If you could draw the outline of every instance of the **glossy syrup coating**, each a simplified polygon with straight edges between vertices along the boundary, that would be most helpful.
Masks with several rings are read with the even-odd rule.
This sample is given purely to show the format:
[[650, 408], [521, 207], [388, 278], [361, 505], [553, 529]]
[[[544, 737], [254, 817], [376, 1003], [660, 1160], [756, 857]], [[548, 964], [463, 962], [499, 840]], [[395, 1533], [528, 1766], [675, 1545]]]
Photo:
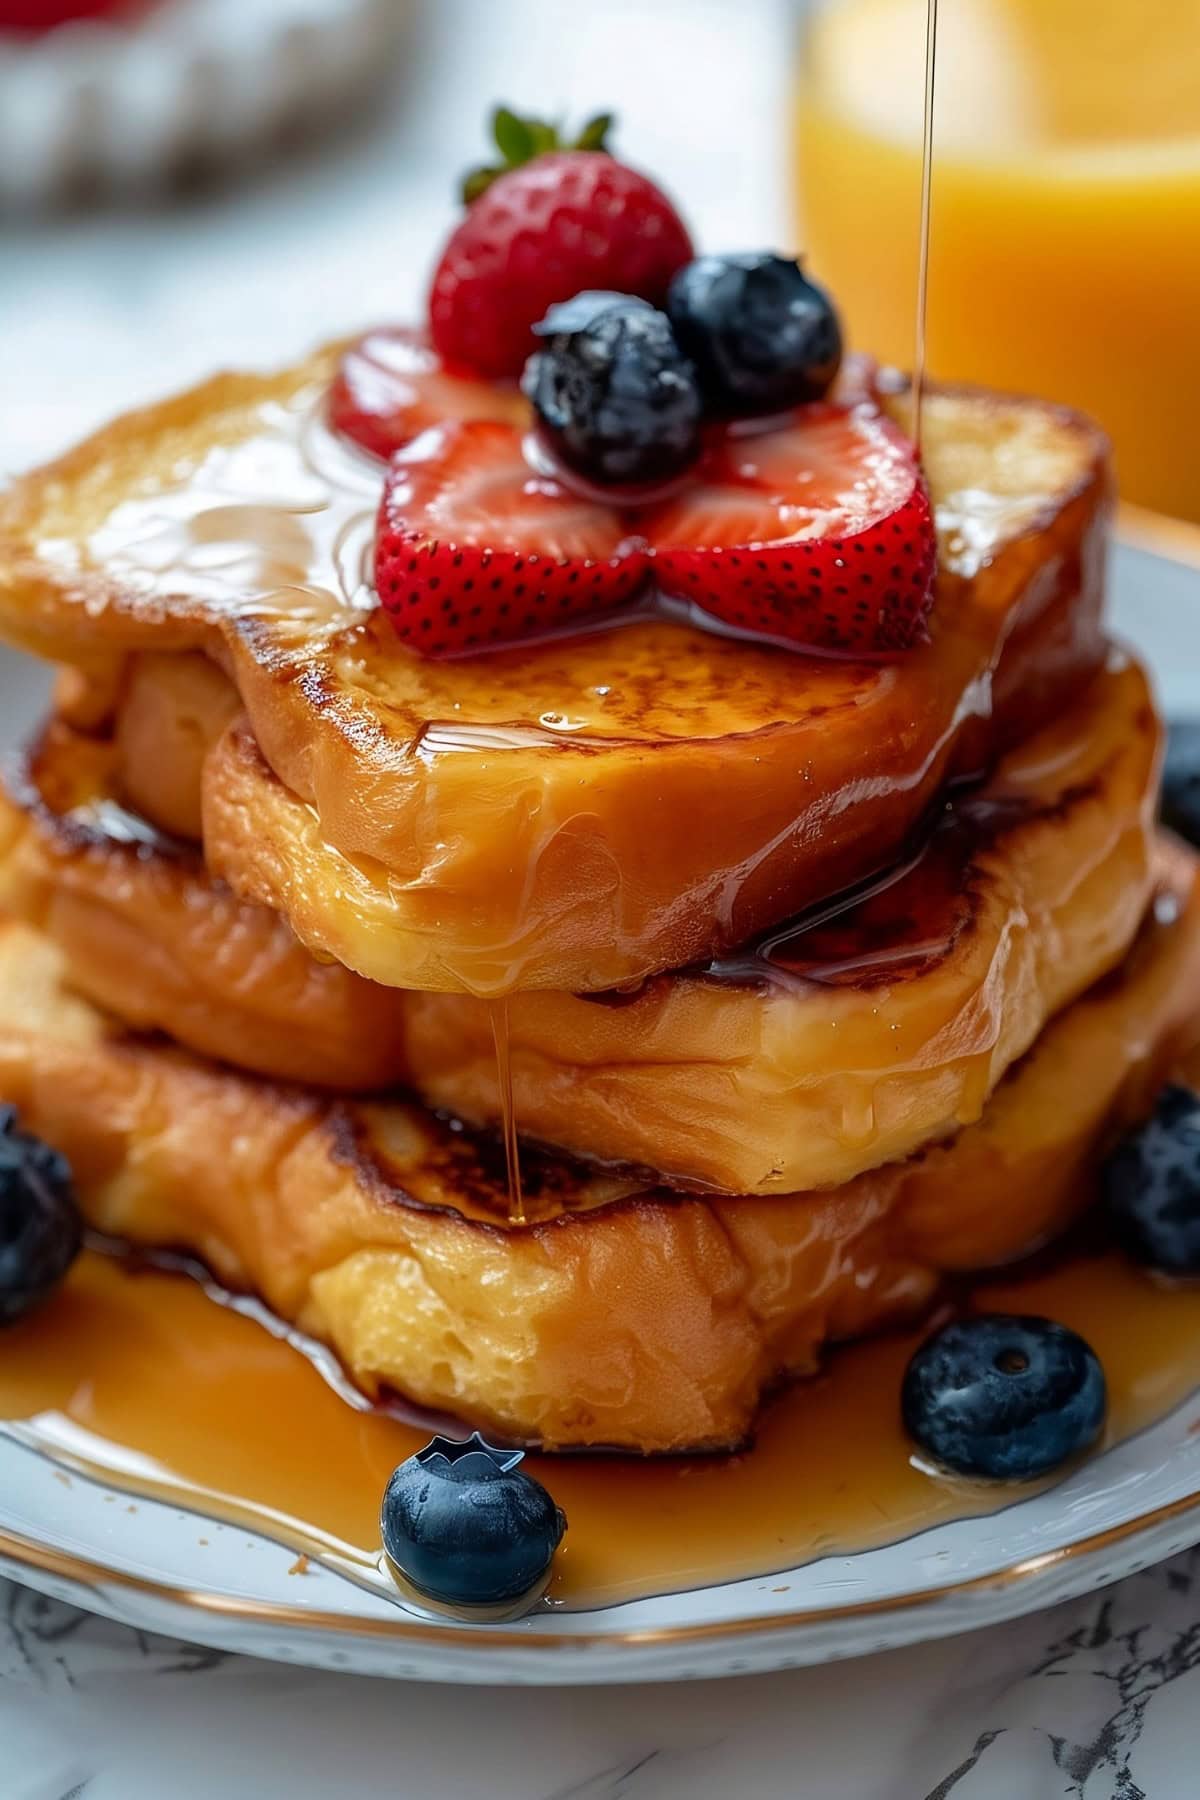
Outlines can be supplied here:
[[[198, 743], [183, 726], [201, 722], [217, 673], [202, 657], [153, 658], [130, 671], [116, 735], [74, 731], [59, 718], [51, 721], [21, 757], [10, 761], [0, 805], [0, 905], [46, 930], [66, 958], [76, 990], [136, 1031], [162, 1032], [192, 1050], [278, 1079], [358, 1092], [404, 1083], [409, 1075], [405, 1023], [395, 996], [334, 963], [314, 961], [278, 915], [246, 904], [208, 875], [185, 827], [200, 814]], [[129, 805], [135, 792], [166, 807], [165, 831]], [[173, 732], [158, 736], [167, 699], [185, 702]]]
[[[518, 1118], [527, 1134], [578, 1152], [659, 1167], [669, 1178], [736, 1192], [776, 1193], [843, 1180], [975, 1118], [995, 1084], [1052, 1015], [1125, 953], [1158, 878], [1149, 824], [1159, 736], [1144, 676], [1135, 665], [1114, 666], [1062, 720], [1004, 758], [991, 782], [963, 794], [911, 844], [901, 863], [715, 964], [654, 978], [635, 991], [590, 997], [525, 992], [507, 1001], [509, 1051]], [[57, 723], [32, 749], [0, 819], [9, 839], [0, 874], [0, 902], [54, 937], [78, 989], [137, 1029], [154, 1029], [239, 1067], [349, 1090], [407, 1085], [461, 1118], [501, 1123], [491, 1003], [464, 996], [386, 989], [308, 955], [275, 911], [238, 900], [206, 870], [197, 849], [163, 839], [119, 803], [129, 779], [120, 751], [144, 739], [145, 692], [158, 693], [160, 663], [178, 676], [196, 660], [177, 656], [131, 672], [115, 745]], [[308, 830], [309, 816], [240, 737], [237, 775], [247, 817], [273, 814]], [[210, 816], [229, 746], [211, 755]], [[159, 791], [167, 791], [169, 755], [158, 755]]]
[[496, 421], [471, 420], [448, 424], [426, 433], [391, 460], [385, 479], [374, 544], [373, 579], [381, 610], [407, 652], [421, 660], [477, 660], [485, 653], [549, 635], [559, 638], [615, 615], [646, 585], [646, 558], [617, 511], [599, 495], [580, 495], [559, 468], [544, 466], [530, 455], [531, 433]]
[[[959, 801], [930, 839], [925, 826], [898, 867], [880, 871], [862, 893], [834, 897], [727, 957], [602, 997], [522, 992], [506, 1002], [515, 1113], [528, 1135], [593, 1155], [658, 1168], [672, 1181], [764, 1195], [838, 1183], [974, 1119], [1006, 1067], [1027, 1050], [1048, 1018], [1119, 961], [1139, 927], [1155, 881], [1151, 818], [1159, 733], [1145, 677], [1132, 666], [1106, 673], [1078, 706], [1003, 760], [992, 783]], [[498, 1122], [501, 1113], [489, 1003], [468, 996], [411, 992], [405, 998], [413, 1078], [426, 1097], [477, 1123]], [[232, 820], [270, 815], [277, 830], [308, 835], [311, 823], [243, 741], [233, 766], [229, 739], [210, 766]], [[355, 884], [355, 918], [369, 931], [386, 897]]]
[[126, 1038], [65, 986], [61, 958], [44, 936], [12, 924], [0, 931], [3, 1079], [27, 1126], [70, 1155], [88, 1222], [131, 1243], [198, 1250], [229, 1288], [260, 1294], [276, 1314], [332, 1347], [353, 1380], [371, 1396], [395, 1390], [417, 1405], [463, 1417], [506, 1440], [638, 1450], [731, 1449], [746, 1440], [762, 1397], [784, 1377], [812, 1372], [824, 1347], [927, 1312], [947, 1272], [996, 1267], [1057, 1236], [1091, 1199], [1086, 1175], [1104, 1133], [1140, 1116], [1195, 1019], [1200, 1001], [1200, 919], [1189, 897], [1195, 865], [1182, 851], [1163, 865], [1163, 905], [1120, 972], [1061, 1013], [992, 1099], [982, 1119], [916, 1158], [883, 1166], [830, 1193], [730, 1199], [664, 1193], [639, 1175], [528, 1152], [522, 1157], [526, 1225], [511, 1224], [506, 1173], [493, 1136], [478, 1138], [402, 1100], [329, 1101], [312, 1091], [255, 1080], [141, 1038]]
[[345, 350], [327, 398], [327, 413], [331, 428], [349, 437], [364, 450], [384, 461], [423, 431], [451, 420], [484, 419], [527, 425], [528, 409], [515, 382], [501, 384], [447, 371], [421, 331], [397, 326], [371, 330]]
[[340, 347], [278, 378], [227, 377], [119, 423], [58, 465], [16, 484], [0, 503], [0, 632], [57, 660], [141, 650], [203, 650], [232, 676], [265, 760], [312, 812], [332, 857], [325, 893], [361, 880], [388, 895], [387, 923], [361, 933], [337, 911], [335, 937], [356, 936], [351, 955], [302, 902], [298, 847], [247, 819], [249, 844], [225, 846], [228, 875], [262, 884], [309, 942], [387, 985], [501, 993], [527, 987], [594, 992], [722, 952], [893, 857], [949, 774], [988, 765], [1004, 737], [1058, 711], [1098, 667], [1108, 489], [1101, 438], [1080, 419], [1056, 409], [973, 394], [928, 397], [924, 454], [941, 524], [941, 570], [929, 642], [888, 666], [789, 656], [659, 617], [439, 665], [404, 653], [388, 620], [377, 617], [366, 571], [379, 497], [379, 464], [331, 438], [319, 411]]
[[[131, 1467], [169, 1478], [173, 1505], [227, 1523], [236, 1553], [249, 1526], [319, 1566], [332, 1564], [379, 1590], [379, 1498], [392, 1470], [440, 1429], [458, 1437], [462, 1429], [415, 1415], [389, 1395], [365, 1412], [349, 1388], [331, 1385], [319, 1348], [268, 1329], [253, 1303], [217, 1304], [210, 1287], [179, 1273], [87, 1251], [59, 1296], [11, 1330], [0, 1358], [0, 1419], [19, 1421], [23, 1441], [53, 1457], [68, 1422], [93, 1478], [107, 1492], [143, 1486]], [[896, 1401], [907, 1359], [920, 1340], [919, 1329], [888, 1331], [830, 1353], [817, 1381], [800, 1381], [774, 1396], [756, 1423], [753, 1453], [728, 1456], [541, 1456], [526, 1463], [569, 1515], [570, 1533], [553, 1563], [547, 1599], [573, 1608], [610, 1605], [747, 1577], [787, 1583], [776, 1571], [884, 1545], [954, 1521], [1001, 1513], [1026, 1497], [1007, 1486], [930, 1476], [903, 1429]], [[1110, 1397], [1109, 1441], [1121, 1444], [1187, 1402], [1200, 1383], [1200, 1292], [1188, 1285], [1164, 1289], [1116, 1254], [1045, 1259], [971, 1283], [974, 1305], [1062, 1319], [1094, 1345], [1104, 1364]], [[299, 1561], [289, 1584], [304, 1605], [312, 1588]]]

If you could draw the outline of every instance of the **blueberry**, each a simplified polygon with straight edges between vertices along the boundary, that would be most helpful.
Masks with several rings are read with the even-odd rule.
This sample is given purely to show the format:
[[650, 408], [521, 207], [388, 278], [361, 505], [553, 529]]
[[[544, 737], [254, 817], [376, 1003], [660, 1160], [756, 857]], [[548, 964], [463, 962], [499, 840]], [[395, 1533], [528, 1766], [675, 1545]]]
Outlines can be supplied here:
[[463, 1607], [504, 1605], [532, 1593], [545, 1576], [566, 1528], [566, 1519], [542, 1485], [518, 1469], [524, 1452], [497, 1450], [476, 1433], [463, 1442], [438, 1437], [394, 1471], [385, 1490], [381, 1518], [383, 1545], [389, 1559], [413, 1588], [438, 1603]]
[[838, 372], [842, 355], [842, 337], [838, 316], [826, 292], [806, 277], [797, 262], [771, 253], [701, 257], [684, 266], [671, 281], [666, 306], [679, 343], [697, 367], [707, 403], [714, 410], [730, 414], [753, 414], [780, 410], [824, 396]]
[[1200, 1275], [1200, 1096], [1188, 1088], [1172, 1084], [1160, 1092], [1153, 1114], [1145, 1123], [1126, 1134], [1109, 1155], [1101, 1169], [1101, 1189], [1121, 1247], [1136, 1262], [1173, 1275]]
[[702, 402], [695, 371], [677, 344], [668, 318], [645, 301], [618, 294], [587, 291], [551, 309], [536, 330], [546, 345], [528, 360], [522, 384], [538, 418], [543, 435], [564, 464], [599, 484], [637, 486], [669, 480], [694, 461], [699, 451]]
[[62, 1156], [40, 1140], [17, 1129], [15, 1109], [0, 1106], [0, 1324], [12, 1323], [30, 1311], [61, 1281], [79, 1251], [83, 1228], [73, 1195], [70, 1168]]
[[931, 1457], [954, 1472], [970, 1476], [1025, 1480], [1044, 1474], [1092, 1443], [1101, 1431], [1106, 1409], [1106, 1382], [1100, 1362], [1086, 1341], [1062, 1325], [1041, 1317], [989, 1314], [954, 1321], [925, 1341], [910, 1360], [902, 1386], [902, 1416], [908, 1432]]
[[1194, 845], [1200, 847], [1200, 721], [1173, 723], [1169, 729], [1162, 785], [1162, 814], [1164, 823]]

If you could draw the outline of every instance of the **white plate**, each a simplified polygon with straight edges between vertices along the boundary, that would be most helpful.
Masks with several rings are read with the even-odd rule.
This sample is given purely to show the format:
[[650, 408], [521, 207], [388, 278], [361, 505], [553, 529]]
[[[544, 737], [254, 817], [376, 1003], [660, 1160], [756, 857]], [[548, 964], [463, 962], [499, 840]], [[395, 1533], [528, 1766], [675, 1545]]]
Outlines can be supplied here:
[[[104, 1488], [74, 1472], [71, 1477], [0, 1429], [0, 1573], [133, 1625], [259, 1656], [389, 1676], [469, 1682], [544, 1683], [661, 1680], [765, 1670], [851, 1656], [1000, 1621], [1105, 1584], [1200, 1540], [1200, 1397], [1197, 1393], [1166, 1419], [1075, 1470], [1058, 1486], [982, 1517], [946, 1524], [893, 1545], [745, 1580], [588, 1611], [544, 1610], [517, 1624], [471, 1626], [425, 1620], [314, 1560], [303, 1582], [292, 1573], [296, 1545], [205, 1521], [208, 1548], [197, 1556], [197, 1514], [141, 1497], [134, 1512], [111, 1503]], [[1114, 619], [1117, 630], [1142, 648], [1155, 667], [1168, 713], [1200, 715], [1200, 530], [1166, 526], [1131, 511], [1114, 563]], [[37, 718], [45, 685], [18, 657], [0, 655], [0, 719], [10, 740]]]

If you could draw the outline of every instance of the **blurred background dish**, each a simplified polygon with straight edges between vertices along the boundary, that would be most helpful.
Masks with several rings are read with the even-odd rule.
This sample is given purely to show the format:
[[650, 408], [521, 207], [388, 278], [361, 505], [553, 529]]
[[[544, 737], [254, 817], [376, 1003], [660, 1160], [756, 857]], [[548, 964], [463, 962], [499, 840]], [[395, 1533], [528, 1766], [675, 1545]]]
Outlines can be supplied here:
[[[943, 0], [939, 19], [928, 325], [929, 371], [943, 380], [972, 380], [1068, 402], [1097, 416], [1114, 438], [1122, 495], [1129, 501], [1200, 521], [1200, 467], [1190, 449], [1193, 424], [1187, 400], [1200, 390], [1200, 0]], [[906, 368], [912, 364], [917, 263], [926, 0], [837, 0], [814, 10], [803, 47], [795, 115], [802, 235], [813, 265], [839, 297], [855, 342]]]
[[246, 156], [316, 132], [375, 90], [394, 57], [410, 8], [407, 0], [14, 0], [0, 0], [0, 206], [24, 207], [130, 193], [159, 193]]

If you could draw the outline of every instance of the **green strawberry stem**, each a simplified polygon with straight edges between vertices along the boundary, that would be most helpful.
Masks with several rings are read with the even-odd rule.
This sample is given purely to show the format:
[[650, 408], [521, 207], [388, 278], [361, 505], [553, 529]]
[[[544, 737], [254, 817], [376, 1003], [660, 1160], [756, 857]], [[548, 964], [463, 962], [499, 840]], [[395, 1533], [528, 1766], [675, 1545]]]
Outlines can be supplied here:
[[520, 166], [549, 151], [560, 150], [607, 151], [606, 137], [613, 124], [613, 115], [605, 113], [592, 116], [573, 140], [564, 138], [560, 124], [520, 115], [508, 107], [499, 104], [492, 113], [491, 130], [493, 139], [502, 159], [500, 163], [478, 167], [470, 171], [463, 180], [461, 194], [465, 205], [471, 205], [498, 176]]

